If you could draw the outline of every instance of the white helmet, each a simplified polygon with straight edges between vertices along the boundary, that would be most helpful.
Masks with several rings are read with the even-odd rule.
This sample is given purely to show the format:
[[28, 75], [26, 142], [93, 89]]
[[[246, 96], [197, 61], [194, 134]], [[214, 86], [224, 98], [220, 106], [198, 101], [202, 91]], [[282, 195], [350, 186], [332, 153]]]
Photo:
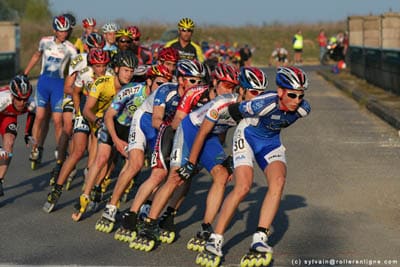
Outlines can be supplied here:
[[107, 23], [103, 25], [102, 28], [103, 33], [114, 32], [116, 32], [119, 28], [117, 24], [113, 23]]

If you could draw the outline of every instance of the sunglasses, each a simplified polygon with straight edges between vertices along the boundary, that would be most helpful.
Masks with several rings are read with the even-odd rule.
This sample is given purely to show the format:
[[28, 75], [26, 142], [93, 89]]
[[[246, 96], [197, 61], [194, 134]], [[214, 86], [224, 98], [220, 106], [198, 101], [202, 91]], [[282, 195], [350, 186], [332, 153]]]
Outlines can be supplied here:
[[254, 96], [257, 96], [264, 92], [265, 91], [253, 89], [248, 89], [247, 91]]
[[287, 96], [292, 99], [296, 99], [296, 98], [300, 99], [300, 100], [304, 98], [304, 94], [289, 93], [287, 93]]
[[154, 83], [158, 84], [156, 85], [159, 86], [160, 86], [164, 84], [164, 82], [158, 81]]
[[219, 81], [219, 83], [221, 83], [223, 87], [227, 88], [228, 89], [233, 89], [237, 86], [236, 85], [230, 82], [224, 81]]
[[180, 28], [180, 31], [185, 32], [193, 32], [193, 30], [191, 29], [186, 29], [182, 28], [181, 30]]
[[18, 101], [23, 101], [25, 102], [29, 99], [25, 98], [22, 98], [14, 96], [14, 99]]
[[203, 80], [191, 79], [186, 78], [186, 80], [187, 80], [192, 84], [200, 84], [202, 81]]
[[123, 39], [125, 40], [119, 40], [120, 43], [132, 43], [132, 41], [131, 40], [127, 40]]

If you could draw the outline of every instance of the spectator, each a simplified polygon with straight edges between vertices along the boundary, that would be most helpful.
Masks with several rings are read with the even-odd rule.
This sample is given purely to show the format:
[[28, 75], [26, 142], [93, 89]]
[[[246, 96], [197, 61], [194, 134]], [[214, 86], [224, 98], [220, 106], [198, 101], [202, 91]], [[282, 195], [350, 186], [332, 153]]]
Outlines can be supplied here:
[[299, 28], [296, 33], [293, 37], [292, 41], [294, 53], [294, 65], [300, 65], [302, 62], [303, 42], [303, 37], [302, 32]]
[[328, 40], [326, 35], [324, 29], [321, 29], [319, 34], [317, 38], [319, 44], [320, 50], [320, 54], [319, 58], [322, 65], [323, 59], [323, 58], [327, 50], [327, 44]]
[[247, 43], [244, 47], [239, 50], [240, 58], [240, 59], [239, 63], [240, 67], [247, 66], [245, 67], [250, 67], [251, 65], [251, 61], [252, 53], [248, 44]]

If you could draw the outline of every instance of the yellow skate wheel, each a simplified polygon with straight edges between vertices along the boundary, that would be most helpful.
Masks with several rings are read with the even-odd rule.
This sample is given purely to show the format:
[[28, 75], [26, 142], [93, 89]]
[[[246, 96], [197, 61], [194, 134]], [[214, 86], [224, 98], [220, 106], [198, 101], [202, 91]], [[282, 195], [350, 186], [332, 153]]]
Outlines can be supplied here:
[[193, 245], [194, 238], [192, 238], [188, 241], [187, 245], [187, 249], [190, 250], [196, 251], [194, 249], [194, 243]]
[[243, 257], [240, 263], [240, 266], [242, 267], [246, 267], [250, 266], [249, 262], [249, 258], [248, 260], [247, 255]]
[[67, 192], [70, 188], [72, 181], [72, 179], [70, 178], [68, 178], [65, 188], [65, 189]]
[[36, 161], [31, 161], [31, 169], [34, 170], [36, 169]]
[[196, 257], [195, 262], [196, 264], [201, 265], [203, 259], [202, 258], [202, 253], [199, 253]]

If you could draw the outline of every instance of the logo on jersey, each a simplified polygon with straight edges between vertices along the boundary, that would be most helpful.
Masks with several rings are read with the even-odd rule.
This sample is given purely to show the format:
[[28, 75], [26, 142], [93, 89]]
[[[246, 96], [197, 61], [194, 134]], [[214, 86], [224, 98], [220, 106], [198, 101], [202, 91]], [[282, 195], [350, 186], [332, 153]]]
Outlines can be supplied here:
[[210, 118], [214, 119], [215, 120], [219, 119], [218, 118], [218, 111], [214, 109], [212, 109], [211, 111], [210, 109], [209, 115], [210, 113]]

